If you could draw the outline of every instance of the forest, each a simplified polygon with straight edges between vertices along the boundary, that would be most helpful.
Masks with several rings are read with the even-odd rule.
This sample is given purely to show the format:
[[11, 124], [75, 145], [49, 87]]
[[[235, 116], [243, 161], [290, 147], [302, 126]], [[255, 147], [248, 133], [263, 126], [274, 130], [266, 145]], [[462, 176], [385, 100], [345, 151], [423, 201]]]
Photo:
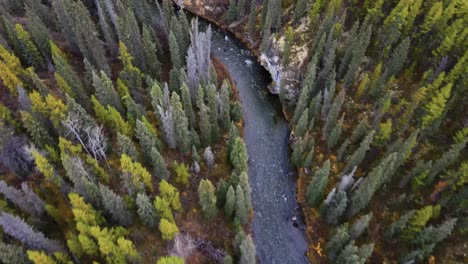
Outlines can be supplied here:
[[[266, 225], [257, 230], [262, 205], [256, 199], [273, 194], [265, 194], [252, 187], [271, 174], [251, 170], [263, 160], [245, 143], [268, 144], [263, 141], [251, 140], [246, 126], [255, 120], [247, 110], [249, 101], [240, 98], [245, 90], [260, 89], [275, 96], [289, 125], [287, 142], [273, 141], [268, 143], [287, 145], [295, 186], [293, 199], [300, 211], [299, 222], [285, 220], [281, 227], [294, 225], [305, 238], [304, 263], [467, 263], [468, 209], [468, 2], [464, 0], [228, 0], [0, 0], [0, 263], [146, 263], [169, 264], [192, 263], [302, 263], [285, 254], [279, 259], [264, 257], [275, 253], [273, 243], [284, 244], [284, 251], [292, 244], [282, 235], [272, 242], [261, 240], [258, 232], [271, 232]], [[225, 58], [214, 56], [214, 36], [223, 32], [224, 41], [239, 41], [269, 73], [272, 81], [268, 87], [238, 86], [240, 76], [233, 76]], [[224, 53], [238, 52], [224, 48]]]

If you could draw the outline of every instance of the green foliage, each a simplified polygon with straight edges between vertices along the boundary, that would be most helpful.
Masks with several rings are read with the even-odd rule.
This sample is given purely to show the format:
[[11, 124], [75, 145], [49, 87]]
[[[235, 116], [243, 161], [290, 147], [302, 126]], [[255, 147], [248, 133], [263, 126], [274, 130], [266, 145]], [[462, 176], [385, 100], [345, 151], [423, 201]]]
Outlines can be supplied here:
[[238, 137], [234, 139], [234, 140], [231, 151], [230, 152], [230, 159], [231, 163], [233, 166], [236, 173], [248, 172], [248, 159], [247, 150], [244, 142], [242, 138]]
[[226, 194], [226, 201], [224, 204], [224, 209], [225, 215], [229, 218], [231, 218], [234, 212], [236, 201], [236, 197], [234, 188], [231, 186], [229, 186], [229, 187]]
[[229, 23], [230, 23], [234, 22], [237, 18], [238, 16], [238, 12], [236, 2], [235, 0], [230, 0], [229, 7], [227, 12], [227, 16], [226, 18]]
[[163, 257], [159, 259], [158, 260], [156, 264], [184, 264], [184, 259], [181, 258], [176, 256], [170, 256], [168, 257]]
[[248, 213], [249, 215], [248, 209], [245, 202], [244, 191], [240, 185], [237, 185], [236, 190], [236, 195], [235, 216], [238, 221], [243, 225], [247, 224], [248, 220]]
[[122, 154], [120, 160], [121, 172], [124, 174], [129, 174], [132, 182], [134, 186], [138, 189], [143, 185], [147, 187], [151, 191], [153, 191], [153, 187], [152, 182], [151, 175], [139, 162], [133, 161], [130, 157], [125, 154]]
[[308, 186], [307, 191], [307, 202], [309, 206], [313, 207], [317, 207], [322, 202], [325, 191], [328, 184], [328, 178], [330, 167], [330, 162], [331, 161], [327, 160], [322, 167], [315, 172], [314, 177]]
[[179, 183], [186, 185], [188, 184], [189, 180], [189, 179], [191, 175], [188, 169], [188, 166], [182, 162], [180, 163], [174, 161], [172, 167], [174, 171], [176, 174], [176, 182]]
[[199, 203], [202, 209], [204, 216], [208, 219], [212, 218], [217, 215], [216, 199], [215, 188], [211, 182], [207, 179], [202, 179], [199, 184], [198, 189], [198, 191]]
[[159, 229], [162, 235], [162, 238], [165, 240], [173, 240], [175, 237], [179, 232], [179, 230], [176, 224], [164, 218], [162, 220], [161, 218], [159, 225]]
[[292, 45], [294, 44], [294, 31], [292, 27], [290, 26], [289, 26], [286, 31], [285, 36], [285, 43], [283, 49], [283, 65], [288, 65], [290, 61]]

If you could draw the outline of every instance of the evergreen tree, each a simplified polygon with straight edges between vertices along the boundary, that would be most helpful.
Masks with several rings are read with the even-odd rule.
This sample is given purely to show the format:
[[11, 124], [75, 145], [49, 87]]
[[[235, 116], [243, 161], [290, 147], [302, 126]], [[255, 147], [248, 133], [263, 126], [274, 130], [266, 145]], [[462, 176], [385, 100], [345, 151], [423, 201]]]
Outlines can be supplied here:
[[237, 19], [240, 19], [246, 15], [246, 0], [238, 0], [237, 9], [236, 7], [237, 13]]
[[332, 236], [331, 237], [327, 242], [325, 249], [330, 260], [333, 261], [337, 255], [345, 246], [349, 241], [350, 239], [348, 232], [348, 223], [346, 223], [342, 225], [337, 227], [334, 231]]
[[62, 247], [56, 241], [46, 238], [43, 233], [33, 230], [32, 227], [27, 224], [21, 219], [15, 216], [5, 212], [0, 213], [0, 225], [3, 229], [3, 232], [11, 237], [16, 239], [20, 241], [31, 249], [43, 250], [49, 253], [51, 253], [59, 251], [63, 251]]
[[227, 12], [227, 16], [226, 18], [229, 23], [231, 23], [235, 21], [238, 17], [238, 11], [237, 9], [236, 0], [230, 0], [229, 7]]
[[224, 130], [228, 130], [231, 121], [230, 118], [231, 107], [230, 106], [230, 96], [231, 90], [227, 80], [224, 80], [221, 87], [220, 99], [219, 108], [220, 108], [220, 112], [218, 118], [221, 124], [221, 128]]
[[236, 198], [234, 189], [231, 185], [227, 191], [226, 197], [226, 201], [224, 205], [224, 209], [225, 215], [229, 218], [231, 218], [234, 212], [236, 202]]
[[171, 58], [172, 66], [173, 69], [179, 69], [183, 66], [182, 65], [179, 47], [177, 40], [173, 32], [171, 31], [169, 35], [169, 45]]
[[50, 58], [49, 32], [47, 27], [41, 18], [30, 8], [26, 7], [27, 23], [27, 28], [30, 34], [31, 34], [31, 38], [37, 46], [38, 49], [42, 56], [47, 59]]
[[370, 222], [372, 218], [373, 214], [371, 211], [370, 213], [360, 217], [351, 227], [349, 231], [349, 236], [350, 234], [351, 239], [358, 239], [368, 228]]
[[16, 23], [15, 28], [16, 37], [18, 42], [17, 53], [24, 62], [29, 65], [35, 68], [39, 69], [43, 67], [43, 60], [36, 45], [32, 42], [30, 34], [24, 29], [22, 25]]
[[245, 205], [245, 202], [244, 191], [240, 185], [237, 185], [236, 190], [236, 196], [235, 214], [236, 220], [237, 218], [242, 225], [243, 225], [247, 224], [248, 220], [248, 211]]
[[22, 247], [20, 246], [15, 245], [11, 244], [7, 244], [2, 241], [0, 241], [0, 260], [4, 263], [12, 263], [25, 264], [29, 263], [29, 262], [25, 253]]
[[173, 92], [171, 99], [171, 107], [173, 111], [174, 123], [174, 129], [175, 127], [177, 145], [181, 153], [187, 153], [191, 150], [190, 133], [188, 129], [189, 124], [186, 116], [181, 101], [180, 103], [180, 98], [177, 93]]
[[95, 72], [92, 73], [93, 85], [95, 89], [95, 94], [98, 100], [105, 106], [109, 105], [115, 108], [121, 114], [125, 113], [123, 108], [118, 94], [114, 88], [112, 82], [102, 70], [99, 77]]
[[129, 226], [132, 222], [131, 216], [124, 201], [121, 196], [120, 196], [114, 192], [106, 186], [102, 184], [99, 184], [99, 187], [102, 198], [102, 203], [103, 201], [104, 208], [113, 220], [124, 226]]
[[143, 43], [142, 37], [139, 25], [134, 13], [131, 8], [125, 8], [117, 18], [117, 23], [116, 28], [118, 35], [120, 43], [121, 42], [125, 45], [132, 57], [134, 57], [137, 67], [141, 69], [146, 72], [146, 64], [145, 51]]
[[153, 147], [151, 150], [151, 158], [154, 169], [154, 175], [161, 179], [168, 179], [169, 177], [169, 172], [167, 169], [167, 167], [163, 157], [157, 149], [158, 148]]
[[354, 215], [367, 206], [374, 194], [379, 188], [382, 184], [388, 181], [390, 176], [392, 176], [388, 173], [393, 171], [393, 167], [396, 161], [397, 153], [391, 154], [381, 161], [379, 165], [371, 171], [368, 175], [351, 195], [350, 204], [348, 211], [348, 216]]
[[239, 264], [255, 264], [256, 262], [256, 250], [251, 236], [247, 235], [245, 239], [242, 242], [240, 246], [240, 251], [241, 255]]
[[212, 140], [211, 134], [212, 128], [211, 130], [211, 125], [209, 113], [209, 109], [203, 103], [202, 105], [199, 112], [200, 120], [200, 124], [201, 142], [203, 146], [208, 146], [212, 143], [211, 138]]
[[217, 215], [216, 199], [215, 188], [212, 184], [208, 179], [202, 179], [199, 184], [198, 189], [198, 191], [199, 203], [202, 209], [204, 216], [208, 219], [212, 218]]
[[156, 40], [154, 36], [154, 32], [152, 30], [148, 25], [144, 25], [142, 33], [142, 42], [144, 50], [144, 54], [147, 59], [147, 72], [154, 78], [159, 79], [161, 72], [161, 64], [158, 59], [157, 54], [158, 50], [157, 49]]
[[41, 121], [34, 118], [30, 113], [21, 111], [20, 114], [21, 114], [21, 118], [23, 125], [24, 126], [31, 137], [33, 142], [38, 146], [43, 147], [45, 147], [45, 145], [50, 145], [53, 141], [51, 137], [50, 138], [49, 133], [47, 129]]
[[322, 131], [322, 135], [325, 137], [329, 137], [330, 134], [333, 129], [336, 125], [336, 120], [341, 110], [342, 105], [344, 101], [345, 95], [345, 90], [343, 89], [333, 101], [333, 102], [326, 118], [326, 120]]
[[316, 171], [314, 177], [310, 183], [307, 189], [307, 204], [312, 207], [317, 207], [322, 202], [324, 194], [328, 184], [328, 176], [330, 172], [330, 162], [331, 161], [327, 160], [320, 169]]
[[256, 11], [256, 3], [255, 1], [251, 1], [250, 6], [250, 11], [248, 21], [248, 32], [252, 35], [255, 33], [257, 16]]
[[218, 141], [220, 135], [218, 123], [218, 109], [219, 109], [217, 101], [217, 97], [219, 97], [219, 95], [216, 91], [216, 87], [213, 85], [208, 85], [206, 88], [206, 98], [208, 102], [208, 106], [210, 110], [209, 113], [210, 114], [211, 132], [212, 142], [214, 142]]
[[343, 173], [349, 173], [354, 167], [359, 165], [362, 161], [364, 158], [367, 151], [370, 147], [371, 142], [372, 142], [375, 131], [373, 130], [368, 133], [368, 134], [363, 140], [358, 148], [349, 159], [343, 171]]
[[138, 156], [139, 156], [138, 152], [132, 140], [124, 134], [118, 133], [117, 136], [117, 153], [120, 157], [123, 154], [125, 154], [134, 160], [138, 160]]
[[135, 201], [138, 209], [137, 212], [140, 218], [143, 222], [145, 224], [149, 226], [149, 227], [153, 227], [155, 224], [155, 219], [156, 213], [154, 207], [151, 203], [149, 197], [144, 193], [138, 193]]
[[338, 142], [342, 132], [343, 126], [344, 115], [343, 115], [338, 122], [334, 128], [333, 128], [327, 141], [328, 148], [329, 150], [333, 148]]
[[185, 114], [189, 122], [189, 126], [193, 128], [195, 124], [195, 115], [193, 110], [192, 103], [189, 92], [188, 87], [185, 83], [182, 83], [181, 90], [181, 94], [183, 106], [183, 108], [185, 112]]
[[289, 26], [286, 31], [285, 36], [285, 43], [283, 49], [283, 65], [287, 66], [290, 62], [291, 52], [292, 46], [294, 43], [294, 31], [292, 27], [290, 26]]
[[366, 114], [359, 122], [359, 123], [353, 130], [350, 140], [351, 143], [353, 144], [359, 141], [366, 133], [369, 128], [368, 127], [368, 119]]
[[299, 99], [296, 105], [296, 107], [294, 111], [293, 123], [296, 123], [299, 119], [307, 105], [309, 101], [310, 95], [314, 85], [316, 70], [316, 65], [314, 64], [309, 63], [308, 69], [306, 75], [306, 77], [303, 83], [301, 92], [299, 96]]
[[328, 224], [336, 225], [339, 221], [340, 216], [343, 214], [346, 209], [348, 202], [348, 200], [346, 192], [342, 191], [337, 191], [333, 196], [330, 201], [326, 202], [323, 206], [324, 208], [321, 209], [323, 217], [324, 217]]
[[294, 20], [297, 21], [304, 16], [307, 11], [306, 4], [307, 6], [307, 1], [305, 0], [297, 0], [295, 5], [294, 14]]
[[157, 138], [143, 122], [137, 119], [136, 123], [136, 127], [135, 131], [136, 136], [138, 139], [143, 152], [144, 160], [149, 163], [153, 161], [152, 158], [152, 149], [154, 148], [158, 149], [159, 144]]
[[248, 170], [248, 159], [247, 150], [244, 142], [242, 138], [238, 137], [234, 140], [234, 141], [231, 152], [230, 153], [230, 158], [231, 164], [233, 165], [235, 173], [247, 172]]
[[431, 184], [437, 176], [439, 174], [442, 172], [449, 166], [456, 162], [456, 161], [462, 152], [462, 151], [465, 147], [468, 140], [468, 138], [463, 138], [463, 139], [451, 145], [450, 149], [446, 152], [437, 160], [435, 162], [431, 169], [430, 169], [428, 177], [426, 181], [427, 184]]
[[151, 192], [153, 189], [151, 174], [139, 163], [131, 160], [131, 158], [123, 153], [120, 159], [122, 176], [126, 187], [131, 193], [134, 189], [143, 190], [145, 185]]

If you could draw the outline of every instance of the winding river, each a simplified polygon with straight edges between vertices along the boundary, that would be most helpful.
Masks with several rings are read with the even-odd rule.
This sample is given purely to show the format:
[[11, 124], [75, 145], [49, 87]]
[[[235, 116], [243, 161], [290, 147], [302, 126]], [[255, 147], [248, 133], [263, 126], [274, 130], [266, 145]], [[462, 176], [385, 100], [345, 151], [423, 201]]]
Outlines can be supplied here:
[[268, 72], [258, 63], [245, 46], [229, 35], [226, 31], [213, 26], [212, 49], [212, 54], [220, 59], [227, 67], [238, 87], [245, 122], [244, 135], [249, 157], [249, 173], [254, 211], [253, 226], [253, 238], [256, 245], [258, 260], [262, 263], [282, 264], [291, 263], [297, 264], [308, 263], [305, 253], [307, 249], [307, 240], [304, 233], [304, 226], [298, 205], [295, 198], [296, 182], [296, 173], [290, 161], [288, 151], [288, 142], [289, 130], [287, 121], [283, 117], [277, 97], [269, 94], [266, 88], [271, 81]]

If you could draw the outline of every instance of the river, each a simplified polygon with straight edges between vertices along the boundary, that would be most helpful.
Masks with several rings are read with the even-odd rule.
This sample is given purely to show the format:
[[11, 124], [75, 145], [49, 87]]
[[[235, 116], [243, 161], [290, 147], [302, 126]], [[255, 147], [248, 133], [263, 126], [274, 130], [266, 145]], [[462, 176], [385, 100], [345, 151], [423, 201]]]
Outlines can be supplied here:
[[[225, 64], [237, 85], [242, 106], [245, 124], [244, 131], [244, 137], [249, 157], [249, 179], [252, 190], [252, 200], [254, 209], [253, 228], [253, 238], [256, 245], [257, 257], [260, 263], [284, 264], [309, 263], [305, 255], [308, 243], [304, 231], [304, 226], [299, 207], [295, 198], [297, 175], [290, 161], [288, 145], [289, 127], [282, 114], [277, 96], [270, 95], [267, 91], [267, 87], [271, 80], [268, 73], [256, 60], [245, 46], [222, 29], [213, 27], [212, 48], [212, 54], [217, 57]], [[293, 221], [294, 216], [297, 220]]]

